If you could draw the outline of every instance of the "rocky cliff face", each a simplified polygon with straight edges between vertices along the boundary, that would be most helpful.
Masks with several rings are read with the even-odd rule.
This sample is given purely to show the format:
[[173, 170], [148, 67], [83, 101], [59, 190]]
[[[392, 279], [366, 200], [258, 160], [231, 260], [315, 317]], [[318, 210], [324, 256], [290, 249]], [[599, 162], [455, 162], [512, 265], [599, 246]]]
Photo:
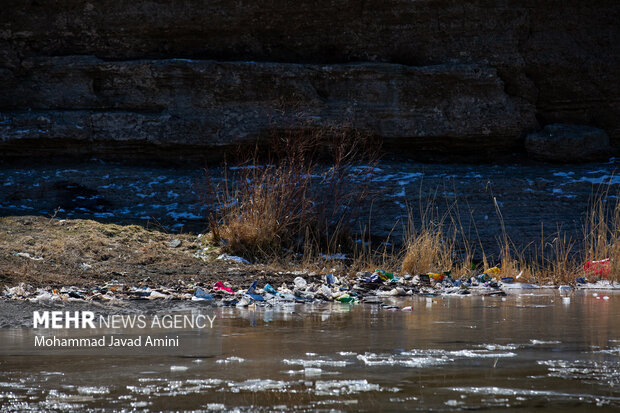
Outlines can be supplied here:
[[525, 134], [547, 123], [583, 123], [606, 129], [614, 146], [620, 146], [620, 4], [616, 1], [453, 0], [311, 1], [230, 1], [172, 0], [128, 2], [117, 0], [91, 2], [78, 0], [38, 1], [6, 0], [0, 20], [0, 134], [4, 148], [26, 142], [133, 142], [137, 151], [142, 143], [212, 147], [253, 141], [271, 127], [288, 127], [292, 115], [300, 113], [314, 126], [344, 119], [387, 140], [417, 150], [475, 153], [483, 151], [509, 152], [521, 147]]

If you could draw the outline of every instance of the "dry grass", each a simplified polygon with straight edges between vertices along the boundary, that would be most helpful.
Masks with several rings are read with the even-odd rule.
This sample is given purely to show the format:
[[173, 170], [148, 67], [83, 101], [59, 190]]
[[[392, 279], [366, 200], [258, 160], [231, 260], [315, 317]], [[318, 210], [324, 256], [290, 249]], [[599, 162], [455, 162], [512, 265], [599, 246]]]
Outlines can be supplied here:
[[[88, 285], [101, 283], [109, 279], [129, 279], [135, 281], [150, 277], [155, 280], [168, 279], [172, 270], [177, 274], [177, 279], [189, 274], [195, 275], [202, 266], [192, 255], [197, 248], [196, 237], [188, 234], [168, 234], [134, 225], [125, 225], [105, 224], [87, 220], [51, 220], [41, 217], [2, 217], [0, 221], [0, 282], [29, 282], [62, 285]], [[182, 240], [182, 245], [177, 248], [169, 248], [168, 243], [174, 239]], [[19, 252], [30, 254], [31, 258], [19, 256]], [[92, 267], [87, 270], [82, 269], [84, 263]]]
[[429, 214], [429, 208], [422, 214], [420, 226], [416, 227], [412, 211], [409, 211], [408, 227], [402, 263], [401, 271], [413, 274], [422, 274], [430, 272], [442, 272], [452, 270], [456, 253], [456, 248], [455, 238], [446, 236], [446, 232], [444, 228], [445, 220], [443, 219], [433, 220]]
[[[481, 251], [481, 261], [476, 265], [472, 264], [473, 248], [474, 242], [466, 236], [460, 221], [449, 214], [431, 219], [429, 213], [432, 209], [432, 202], [419, 208], [423, 211], [421, 222], [417, 229], [414, 225], [413, 212], [409, 212], [409, 229], [403, 253], [401, 271], [416, 274], [451, 270], [454, 277], [470, 276], [496, 265], [500, 267], [502, 277], [509, 276], [518, 277], [520, 281], [560, 284], [573, 284], [578, 276], [586, 275], [590, 280], [601, 274], [584, 273], [584, 264], [589, 261], [598, 261], [610, 258], [610, 273], [602, 277], [614, 280], [619, 280], [620, 238], [620, 203], [616, 200], [612, 201], [606, 193], [595, 195], [586, 215], [583, 240], [579, 242], [568, 237], [559, 227], [551, 237], [545, 237], [541, 226], [541, 237], [538, 243], [519, 247], [510, 237], [506, 230], [502, 213], [496, 200], [493, 200], [500, 223], [501, 232], [498, 238], [499, 256], [492, 258]], [[582, 249], [575, 248], [578, 244]]]
[[590, 204], [588, 213], [584, 227], [584, 235], [583, 262], [600, 261], [598, 260], [609, 259], [610, 261], [608, 278], [615, 280], [620, 280], [620, 203], [617, 196], [612, 200], [606, 191], [599, 195], [595, 196]]
[[[277, 141], [268, 146], [276, 149], [265, 158], [263, 165], [257, 151], [250, 159], [237, 164], [232, 175], [228, 175], [221, 186], [212, 186], [212, 198], [216, 200], [212, 208], [210, 227], [214, 241], [221, 242], [224, 249], [233, 254], [243, 256], [252, 260], [279, 259], [283, 257], [288, 260], [302, 256], [304, 261], [315, 260], [320, 252], [337, 253], [350, 248], [352, 244], [349, 234], [348, 221], [356, 212], [360, 199], [368, 199], [366, 182], [367, 176], [360, 167], [362, 161], [372, 164], [375, 153], [368, 150], [369, 137], [347, 127], [324, 127], [318, 130], [292, 129], [288, 133], [276, 132], [272, 138]], [[329, 168], [321, 163], [325, 158], [330, 161]], [[357, 181], [356, 185], [349, 184]]]

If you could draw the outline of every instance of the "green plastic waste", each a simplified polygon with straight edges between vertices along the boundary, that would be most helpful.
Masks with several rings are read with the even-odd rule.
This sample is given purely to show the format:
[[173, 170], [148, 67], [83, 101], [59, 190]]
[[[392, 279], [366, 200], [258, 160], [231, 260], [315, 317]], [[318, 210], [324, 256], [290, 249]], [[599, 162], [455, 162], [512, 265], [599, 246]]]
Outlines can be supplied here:
[[347, 294], [345, 294], [337, 298], [337, 301], [339, 301], [343, 303], [353, 303], [357, 302], [357, 298], [351, 296]]
[[393, 279], [394, 277], [393, 273], [387, 272], [385, 270], [381, 269], [376, 269], [376, 271], [375, 271], [379, 276], [381, 280], [385, 281]]

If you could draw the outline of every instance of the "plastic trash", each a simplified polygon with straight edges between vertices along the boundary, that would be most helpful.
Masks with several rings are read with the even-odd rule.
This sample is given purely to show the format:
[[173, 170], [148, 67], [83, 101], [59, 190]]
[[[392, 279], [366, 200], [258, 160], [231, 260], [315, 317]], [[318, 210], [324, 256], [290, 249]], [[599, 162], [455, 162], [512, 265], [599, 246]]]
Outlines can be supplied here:
[[256, 288], [258, 283], [256, 282], [258, 281], [254, 281], [251, 285], [246, 292], [246, 293], [250, 295], [255, 293]]
[[56, 294], [52, 294], [43, 290], [38, 290], [39, 294], [35, 297], [28, 300], [31, 302], [37, 303], [46, 302], [59, 301], [60, 297]]
[[182, 241], [178, 239], [174, 239], [168, 243], [168, 246], [172, 248], [176, 248], [182, 245]]
[[301, 277], [296, 277], [294, 280], [294, 284], [296, 288], [300, 289], [304, 289], [307, 285], [307, 283], [305, 279]]
[[328, 286], [322, 284], [318, 291], [318, 293], [324, 296], [329, 299], [331, 299], [333, 295], [333, 294], [331, 290]]
[[236, 303], [236, 307], [246, 307], [251, 303], [251, 299], [249, 297], [245, 296], [244, 296]]
[[222, 254], [216, 258], [219, 260], [224, 260], [231, 261], [244, 264], [249, 264], [251, 263], [247, 260], [241, 257], [237, 256], [233, 256], [226, 254]]
[[5, 287], [5, 295], [12, 298], [21, 298], [26, 297], [27, 293], [26, 288], [24, 283], [20, 283], [18, 286], [12, 287]]
[[376, 269], [375, 272], [375, 273], [379, 275], [379, 278], [383, 281], [391, 280], [394, 276], [393, 273], [387, 272], [384, 270], [380, 269]]
[[610, 272], [610, 261], [609, 258], [597, 261], [589, 261], [584, 264], [584, 270], [587, 274], [591, 275], [595, 275], [606, 278]]
[[258, 283], [256, 282], [258, 281], [254, 281], [251, 286], [247, 289], [246, 295], [255, 301], [265, 301], [265, 299], [260, 295], [255, 293], [256, 288]]
[[491, 277], [489, 274], [485, 273], [484, 273], [476, 276], [476, 280], [483, 283], [486, 282], [491, 281]]
[[490, 268], [483, 272], [486, 274], [490, 276], [496, 276], [500, 274], [501, 273], [501, 269], [496, 266], [491, 268]]
[[224, 291], [230, 293], [234, 293], [234, 290], [225, 286], [224, 285], [221, 281], [219, 281], [214, 284], [214, 290]]
[[272, 294], [277, 294], [277, 292], [270, 284], [266, 284], [264, 288], [263, 288], [265, 292]]
[[428, 273], [428, 277], [436, 282], [441, 282], [444, 280], [445, 276], [444, 274], [434, 273], [430, 272], [432, 273]]
[[19, 257], [28, 258], [32, 260], [40, 261], [44, 259], [43, 257], [37, 257], [30, 255], [32, 254], [21, 252], [13, 254], [13, 255]]
[[281, 299], [285, 301], [296, 301], [296, 297], [293, 294], [289, 293], [285, 293], [279, 292], [277, 296]]
[[358, 301], [357, 298], [353, 297], [348, 294], [345, 294], [337, 298], [337, 301], [339, 301], [343, 303], [355, 303]]
[[326, 275], [326, 281], [328, 286], [333, 286], [335, 282], [334, 277], [334, 275], [330, 273]]
[[363, 277], [361, 280], [362, 282], [367, 283], [380, 283], [381, 281], [381, 277], [380, 279], [379, 274], [376, 273], [369, 276]]
[[514, 283], [514, 277], [503, 277], [502, 276], [501, 281], [504, 283]]
[[250, 294], [246, 293], [246, 296], [250, 297], [252, 300], [257, 301], [265, 301], [265, 298], [258, 294]]
[[113, 292], [122, 291], [124, 288], [124, 284], [118, 283], [109, 283], [104, 286], [105, 290], [106, 289]]
[[152, 291], [150, 295], [149, 294], [148, 299], [152, 300], [155, 299], [164, 299], [169, 297], [169, 296], [160, 292], [156, 291]]
[[586, 284], [587, 281], [586, 281], [585, 277], [577, 277], [576, 280], [577, 283], [582, 284]]
[[200, 288], [196, 288], [194, 295], [197, 299], [206, 300], [213, 300], [214, 298], [212, 295], [206, 292], [202, 289]]
[[420, 284], [426, 285], [430, 285], [430, 276], [427, 274], [421, 274], [417, 277], [419, 277], [419, 280]]

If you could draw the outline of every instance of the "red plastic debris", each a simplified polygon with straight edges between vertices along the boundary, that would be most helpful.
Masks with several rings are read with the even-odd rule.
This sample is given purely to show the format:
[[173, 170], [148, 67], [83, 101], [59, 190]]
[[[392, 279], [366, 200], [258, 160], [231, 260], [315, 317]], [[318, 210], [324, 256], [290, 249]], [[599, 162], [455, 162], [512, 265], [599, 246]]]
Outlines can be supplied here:
[[232, 288], [225, 287], [223, 283], [221, 281], [217, 281], [214, 286], [214, 290], [220, 290], [225, 291], [230, 293], [234, 293], [234, 290], [230, 289]]
[[604, 259], [597, 261], [588, 261], [584, 266], [584, 270], [587, 275], [595, 275], [606, 278], [610, 272], [610, 259]]

